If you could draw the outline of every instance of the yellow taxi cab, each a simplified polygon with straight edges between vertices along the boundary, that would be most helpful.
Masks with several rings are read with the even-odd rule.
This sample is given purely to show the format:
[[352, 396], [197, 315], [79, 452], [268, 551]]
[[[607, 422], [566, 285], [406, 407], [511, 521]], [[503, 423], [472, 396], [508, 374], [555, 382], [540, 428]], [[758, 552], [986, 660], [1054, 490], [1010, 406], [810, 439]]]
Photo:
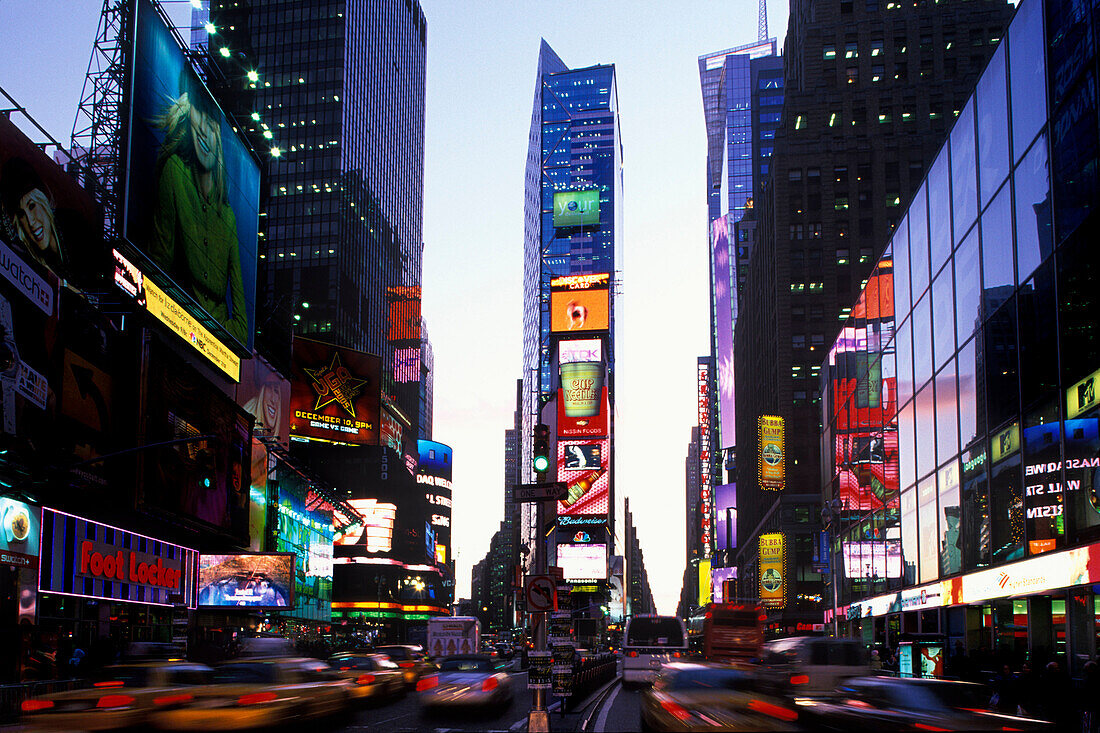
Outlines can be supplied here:
[[407, 688], [414, 688], [419, 680], [425, 675], [435, 671], [437, 667], [427, 657], [422, 647], [417, 645], [382, 645], [374, 648], [373, 652], [386, 655], [403, 670]]
[[211, 681], [213, 670], [205, 665], [178, 660], [158, 660], [108, 666], [97, 674], [88, 688], [57, 693], [26, 700], [21, 704], [22, 722], [29, 730], [108, 730], [144, 726], [150, 723], [158, 713], [177, 709], [191, 702], [196, 692]]
[[327, 661], [339, 676], [352, 682], [351, 693], [352, 697], [357, 700], [376, 699], [382, 697], [392, 698], [404, 694], [406, 690], [404, 671], [386, 656], [381, 654], [360, 652], [344, 652], [333, 656]]
[[195, 691], [194, 698], [185, 706], [159, 712], [154, 721], [155, 727], [170, 730], [245, 730], [278, 727], [291, 722], [302, 722], [336, 718], [348, 712], [352, 698], [351, 683], [337, 674], [330, 666], [320, 660], [290, 657], [246, 658], [221, 664], [214, 668], [211, 684]]

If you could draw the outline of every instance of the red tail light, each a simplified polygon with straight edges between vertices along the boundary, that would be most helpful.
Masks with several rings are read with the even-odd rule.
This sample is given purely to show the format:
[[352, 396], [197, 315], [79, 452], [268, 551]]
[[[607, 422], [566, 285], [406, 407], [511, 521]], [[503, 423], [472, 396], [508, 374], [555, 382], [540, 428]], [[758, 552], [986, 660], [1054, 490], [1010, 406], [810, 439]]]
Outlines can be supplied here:
[[54, 702], [50, 700], [39, 700], [29, 699], [23, 701], [21, 704], [21, 710], [26, 713], [37, 712], [54, 707]]
[[413, 668], [415, 665], [415, 663], [410, 661], [403, 662], [398, 662], [398, 666], [402, 668]]
[[681, 653], [679, 652], [674, 652], [673, 656], [676, 658], [677, 658], [681, 657]]
[[637, 657], [638, 655], [639, 654], [635, 651], [630, 651], [629, 654], [630, 657]]
[[261, 692], [259, 693], [253, 693], [240, 696], [237, 701], [238, 705], [245, 706], [265, 703], [274, 701], [278, 699], [278, 695], [273, 692]]
[[341, 666], [343, 667], [339, 667], [339, 671], [348, 671], [352, 669], [352, 667], [346, 666]]
[[92, 687], [99, 688], [108, 688], [123, 687], [125, 683], [120, 680], [111, 680], [109, 681], [102, 681], [94, 683]]
[[371, 684], [375, 682], [375, 676], [372, 674], [363, 674], [356, 679], [356, 683], [360, 685], [367, 685]]
[[417, 683], [416, 688], [417, 692], [423, 692], [434, 688], [439, 685], [439, 680], [436, 674], [421, 678]]
[[154, 698], [154, 704], [158, 706], [163, 706], [186, 703], [192, 700], [193, 696], [190, 694], [178, 694]]
[[952, 729], [934, 726], [926, 724], [918, 723], [914, 723], [914, 728], [921, 730], [934, 731], [949, 731]]
[[681, 721], [686, 721], [691, 718], [691, 714], [681, 706], [670, 700], [665, 700], [660, 703], [663, 709], [674, 717]]
[[130, 706], [135, 702], [135, 698], [128, 695], [105, 695], [100, 698], [97, 704], [97, 708], [117, 708]]
[[496, 677], [491, 677], [483, 681], [481, 688], [483, 692], [488, 692], [493, 690], [498, 687], [498, 681]]
[[749, 702], [748, 708], [755, 711], [783, 721], [792, 721], [796, 720], [798, 716], [797, 712], [785, 708], [765, 701], [753, 699]]
[[808, 675], [792, 675], [789, 681], [791, 685], [801, 685], [808, 684], [810, 680], [809, 679]]

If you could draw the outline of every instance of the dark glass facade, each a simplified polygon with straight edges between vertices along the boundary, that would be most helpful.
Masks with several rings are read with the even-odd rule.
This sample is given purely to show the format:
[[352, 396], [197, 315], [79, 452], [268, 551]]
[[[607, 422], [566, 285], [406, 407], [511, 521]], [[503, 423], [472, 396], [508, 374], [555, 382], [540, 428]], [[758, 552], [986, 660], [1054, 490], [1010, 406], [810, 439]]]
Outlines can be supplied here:
[[[825, 500], [834, 499], [847, 509], [839, 518], [839, 543], [883, 526], [887, 543], [900, 538], [901, 573], [869, 579], [838, 572], [838, 615], [848, 631], [882, 642], [889, 627], [947, 634], [973, 649], [984, 646], [1011, 656], [1067, 654], [1073, 669], [1096, 652], [1094, 572], [1085, 560], [1100, 539], [1100, 507], [1095, 476], [1100, 465], [1099, 406], [1093, 384], [1100, 379], [1096, 236], [1098, 134], [1095, 93], [1096, 51], [1091, 42], [1097, 19], [1076, 4], [1059, 0], [1024, 0], [899, 224], [878, 267], [893, 271], [892, 306], [898, 326], [881, 329], [879, 344], [868, 338], [857, 360], [881, 366], [855, 375], [855, 400], [877, 391], [897, 407], [882, 411], [872, 431], [896, 432], [898, 485], [885, 509], [873, 502], [850, 509], [849, 468], [829, 447], [841, 444], [841, 421], [853, 397], [836, 388], [844, 382], [840, 361], [826, 363], [824, 421]], [[832, 352], [846, 351], [847, 327]], [[854, 311], [848, 327], [861, 328]]]

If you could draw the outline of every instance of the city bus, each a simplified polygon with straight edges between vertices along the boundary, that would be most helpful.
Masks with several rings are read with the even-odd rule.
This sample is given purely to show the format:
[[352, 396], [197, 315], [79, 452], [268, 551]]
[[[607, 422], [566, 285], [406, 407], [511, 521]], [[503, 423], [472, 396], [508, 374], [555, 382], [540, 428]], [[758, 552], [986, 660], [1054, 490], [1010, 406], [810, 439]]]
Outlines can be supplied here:
[[663, 664], [674, 659], [686, 657], [688, 653], [688, 638], [686, 626], [680, 618], [673, 616], [647, 615], [636, 615], [627, 620], [623, 636], [622, 656], [623, 660], [623, 685], [646, 684], [651, 683]]
[[759, 658], [764, 642], [764, 629], [767, 617], [762, 606], [752, 602], [711, 603], [707, 605], [700, 617], [692, 617], [692, 626], [700, 631], [695, 648], [707, 661], [722, 662], [746, 662]]

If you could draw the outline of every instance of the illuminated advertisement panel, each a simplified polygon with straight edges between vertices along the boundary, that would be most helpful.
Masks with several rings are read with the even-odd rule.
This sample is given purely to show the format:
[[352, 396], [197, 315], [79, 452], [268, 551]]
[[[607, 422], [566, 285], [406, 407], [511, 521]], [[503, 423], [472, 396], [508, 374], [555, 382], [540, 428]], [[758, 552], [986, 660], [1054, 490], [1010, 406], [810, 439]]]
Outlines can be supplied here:
[[0, 497], [0, 564], [22, 567], [35, 567], [38, 563], [41, 513], [40, 508], [9, 497]]
[[[609, 440], [599, 440], [565, 442], [559, 441], [557, 447], [557, 472], [558, 480], [567, 483], [567, 494], [564, 500], [557, 502], [559, 515], [607, 515], [609, 510], [610, 459], [609, 450]], [[594, 468], [585, 467], [569, 468], [566, 465], [576, 465], [578, 454], [592, 456], [594, 453], [599, 456], [599, 465]]]
[[[574, 415], [569, 415], [566, 408], [565, 389], [559, 389], [557, 403], [557, 437], [565, 439], [599, 437], [608, 436], [608, 398], [606, 385], [601, 385], [597, 406], [593, 415], [593, 409], [574, 410]], [[573, 396], [588, 399], [594, 388], [589, 384], [590, 376], [582, 376], [569, 381], [570, 389]], [[569, 372], [569, 368], [577, 364], [566, 364], [562, 372]]]
[[733, 598], [727, 599], [725, 595], [725, 583], [728, 581], [735, 581], [737, 577], [737, 567], [722, 567], [720, 568], [712, 568], [711, 573], [711, 581], [713, 600], [714, 603], [724, 603]]
[[898, 538], [874, 541], [846, 541], [841, 543], [845, 572], [845, 577], [855, 579], [869, 579], [898, 578], [902, 577], [902, 553], [901, 542]]
[[598, 339], [562, 339], [558, 344], [558, 365], [576, 362], [602, 362], [602, 341]]
[[1073, 419], [1082, 413], [1095, 407], [1098, 403], [1098, 386], [1100, 386], [1100, 370], [1097, 370], [1066, 390], [1066, 419]]
[[600, 201], [598, 188], [579, 191], [554, 192], [553, 201], [553, 226], [558, 227], [568, 227], [594, 225], [600, 223]]
[[758, 434], [759, 454], [758, 458], [759, 474], [759, 480], [761, 488], [769, 490], [782, 490], [785, 486], [785, 434], [784, 421], [782, 417], [765, 415], [758, 418]]
[[702, 607], [710, 603], [712, 599], [712, 595], [711, 560], [700, 560], [698, 567], [698, 605]]
[[785, 608], [786, 574], [785, 549], [785, 539], [783, 533], [766, 533], [759, 536], [759, 591], [761, 603], [765, 606], [771, 608]]
[[92, 198], [44, 152], [4, 115], [0, 115], [0, 237], [11, 245], [0, 250], [0, 275], [30, 298], [47, 316], [57, 313], [52, 275], [83, 289], [97, 285], [107, 273], [108, 260], [102, 234], [102, 215]]
[[294, 340], [291, 382], [290, 433], [294, 438], [361, 445], [378, 444], [380, 436], [381, 366], [379, 357], [334, 345], [295, 336]]
[[736, 483], [718, 485], [714, 487], [716, 548], [720, 550], [736, 549], [737, 543], [737, 500]]
[[261, 356], [256, 353], [241, 371], [239, 384], [236, 389], [236, 402], [255, 418], [253, 434], [259, 437], [274, 440], [285, 448], [289, 447], [289, 421], [291, 386], [289, 381], [281, 375]]
[[294, 582], [296, 559], [293, 553], [257, 553], [249, 554], [200, 555], [198, 563], [198, 606], [209, 607], [242, 607], [273, 610], [294, 608]]
[[603, 273], [590, 275], [573, 275], [556, 277], [551, 280], [551, 332], [562, 333], [592, 331], [608, 331], [609, 319], [610, 274]]
[[453, 451], [451, 447], [439, 442], [422, 439], [418, 442], [418, 461], [416, 481], [424, 490], [430, 513], [429, 521], [436, 534], [435, 556], [437, 564], [445, 564], [446, 560], [440, 561], [439, 557], [445, 558], [450, 555], [452, 506], [452, 489]]
[[47, 593], [166, 606], [178, 605], [195, 608], [194, 581], [198, 553], [191, 549], [49, 508], [42, 508], [39, 590]]
[[334, 538], [334, 544], [347, 546], [354, 545], [364, 547], [368, 553], [387, 553], [393, 550], [393, 535], [397, 506], [391, 503], [382, 503], [375, 499], [351, 499], [346, 502], [362, 516], [362, 520], [356, 519], [352, 521], [338, 512], [334, 512], [334, 518], [339, 526], [346, 525], [343, 529], [336, 532]]
[[[599, 517], [589, 524], [565, 525], [559, 524], [556, 531], [556, 545], [577, 544], [600, 544], [606, 542], [610, 535], [605, 517]], [[578, 520], [581, 517], [573, 517]]]
[[732, 293], [732, 275], [727, 216], [722, 216], [711, 222], [711, 236], [716, 337], [716, 353], [719, 405], [719, 424], [715, 442], [715, 448], [732, 448], [736, 442], [735, 430], [734, 367], [733, 341], [734, 337], [734, 312], [736, 300]]
[[387, 299], [389, 303], [389, 329], [387, 337], [389, 341], [420, 341], [421, 335], [421, 289], [417, 286], [398, 286], [387, 288]]
[[135, 1], [134, 44], [130, 58], [131, 107], [126, 138], [123, 235], [144, 259], [140, 264], [145, 273], [218, 337], [250, 354], [254, 333], [259, 188], [260, 174], [258, 162], [200, 80], [150, 0]]
[[562, 568], [565, 580], [569, 581], [588, 580], [601, 580], [607, 577], [607, 544], [571, 544], [557, 546], [557, 566]]
[[699, 431], [700, 495], [699, 511], [700, 515], [700, 536], [703, 558], [711, 557], [713, 543], [713, 504], [711, 492], [712, 432], [710, 422], [710, 405], [709, 400], [710, 370], [706, 363], [697, 363], [697, 411]]
[[308, 487], [290, 472], [280, 472], [278, 488], [278, 532], [275, 550], [292, 554], [297, 558], [293, 579], [294, 611], [291, 616], [322, 621], [331, 620], [333, 569], [333, 519], [331, 509], [308, 502]]
[[415, 382], [419, 380], [421, 375], [420, 347], [394, 348], [394, 364], [393, 369], [394, 381], [401, 383]]

